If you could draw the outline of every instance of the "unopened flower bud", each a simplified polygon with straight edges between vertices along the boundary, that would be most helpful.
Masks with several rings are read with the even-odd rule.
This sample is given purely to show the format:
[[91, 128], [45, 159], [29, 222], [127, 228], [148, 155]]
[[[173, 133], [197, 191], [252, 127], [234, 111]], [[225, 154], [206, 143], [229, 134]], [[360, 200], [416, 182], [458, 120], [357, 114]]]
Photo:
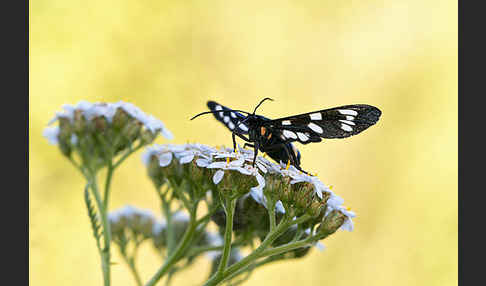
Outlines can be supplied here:
[[317, 229], [318, 234], [319, 233], [324, 233], [328, 234], [328, 235], [333, 233], [342, 226], [344, 222], [349, 218], [338, 210], [332, 210], [324, 219]]
[[102, 132], [106, 130], [107, 126], [107, 121], [104, 117], [100, 116], [93, 119], [95, 127], [95, 130], [98, 131]]
[[131, 120], [123, 127], [123, 128], [121, 132], [122, 136], [128, 140], [128, 141], [132, 141], [136, 139], [142, 127], [142, 123], [139, 121], [135, 119]]
[[75, 110], [74, 112], [73, 125], [74, 131], [77, 133], [82, 133], [85, 131], [86, 125], [86, 120], [81, 110]]
[[142, 131], [141, 131], [140, 135], [140, 139], [142, 140], [144, 144], [149, 144], [153, 142], [153, 141], [156, 137], [158, 133], [159, 132], [154, 133], [153, 134], [151, 130], [146, 129]]
[[128, 114], [121, 108], [117, 108], [117, 109], [114, 116], [113, 117], [112, 121], [113, 127], [119, 130], [123, 128], [127, 122], [128, 122], [129, 118]]

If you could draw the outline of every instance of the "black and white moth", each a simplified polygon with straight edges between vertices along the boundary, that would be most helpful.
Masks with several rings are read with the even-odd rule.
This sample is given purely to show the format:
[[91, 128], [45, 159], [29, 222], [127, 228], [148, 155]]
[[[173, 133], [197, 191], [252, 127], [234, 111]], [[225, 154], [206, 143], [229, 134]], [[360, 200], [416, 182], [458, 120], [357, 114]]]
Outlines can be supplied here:
[[271, 158], [277, 162], [290, 163], [303, 172], [307, 173], [300, 168], [300, 153], [292, 143], [297, 142], [304, 144], [322, 141], [322, 138], [332, 139], [349, 137], [358, 134], [373, 125], [380, 119], [381, 111], [376, 107], [365, 104], [346, 105], [277, 119], [273, 120], [260, 115], [255, 114], [258, 107], [266, 100], [273, 100], [265, 97], [256, 107], [252, 113], [240, 110], [234, 110], [212, 101], [208, 101], [207, 105], [210, 110], [196, 115], [191, 120], [203, 114], [212, 113], [217, 120], [221, 122], [232, 132], [233, 148], [236, 149], [236, 135], [245, 141], [244, 147], [250, 147], [254, 148], [253, 166], [255, 161], [258, 151], [264, 152]]

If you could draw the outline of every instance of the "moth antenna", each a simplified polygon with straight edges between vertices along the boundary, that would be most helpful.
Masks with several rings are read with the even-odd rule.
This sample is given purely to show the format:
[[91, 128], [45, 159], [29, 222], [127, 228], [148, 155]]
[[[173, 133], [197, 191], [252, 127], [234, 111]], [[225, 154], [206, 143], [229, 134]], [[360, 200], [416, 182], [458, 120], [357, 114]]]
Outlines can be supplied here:
[[[208, 111], [200, 113], [192, 117], [190, 120], [192, 120], [202, 115], [206, 114], [222, 112], [226, 112], [222, 110], [215, 110], [213, 111]], [[227, 111], [240, 112], [248, 114], [249, 114], [251, 113], [244, 111], [240, 110], [236, 110], [228, 109], [230, 110], [225, 110]]]
[[273, 99], [266, 97], [268, 98], [265, 98], [262, 100], [260, 102], [255, 108], [253, 114], [254, 115], [257, 109], [263, 102], [267, 100], [274, 101]]

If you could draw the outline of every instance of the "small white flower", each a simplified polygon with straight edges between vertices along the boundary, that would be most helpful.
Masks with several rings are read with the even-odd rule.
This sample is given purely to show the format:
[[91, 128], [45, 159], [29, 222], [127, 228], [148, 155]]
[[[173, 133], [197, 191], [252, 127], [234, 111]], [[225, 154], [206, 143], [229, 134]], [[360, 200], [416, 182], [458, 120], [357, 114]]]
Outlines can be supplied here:
[[214, 162], [208, 165], [206, 168], [213, 169], [211, 168], [221, 169], [216, 172], [213, 177], [213, 181], [216, 185], [217, 184], [221, 181], [224, 175], [223, 169], [224, 170], [234, 170], [238, 171], [243, 174], [247, 175], [251, 175], [252, 173], [251, 171], [243, 166], [244, 162], [244, 161], [243, 157], [233, 161], [229, 161], [230, 157], [226, 157], [229, 159], [225, 162], [226, 161], [220, 161]]
[[318, 241], [313, 245], [320, 251], [324, 251], [326, 247], [325, 246], [324, 244]]
[[348, 217], [340, 228], [340, 229], [349, 231], [349, 232], [353, 231], [354, 227], [354, 225], [352, 219], [357, 215], [352, 211], [350, 211], [350, 209], [345, 208], [342, 206], [341, 205], [338, 209], [344, 214]]
[[43, 132], [43, 136], [48, 139], [49, 143], [52, 145], [57, 145], [58, 143], [58, 137], [60, 130], [59, 126], [55, 126], [53, 127], [49, 127], [45, 128]]
[[76, 145], [78, 141], [78, 139], [77, 135], [73, 133], [71, 136], [70, 140], [72, 145]]
[[218, 184], [222, 179], [224, 175], [224, 171], [220, 170], [219, 170], [214, 174], [213, 178], [213, 182], [214, 184]]
[[202, 167], [207, 167], [211, 162], [210, 160], [204, 159], [197, 159], [196, 162], [197, 166]]
[[281, 201], [279, 201], [281, 200], [277, 201], [275, 206], [276, 208], [276, 212], [279, 212], [285, 214], [285, 212], [286, 212], [284, 207]]
[[182, 211], [176, 211], [172, 216], [172, 220], [175, 222], [189, 222], [190, 218], [188, 214]]
[[184, 164], [188, 163], [192, 161], [194, 157], [194, 154], [190, 154], [188, 155], [187, 155], [183, 157], [182, 156], [179, 160], [180, 164]]
[[141, 158], [143, 164], [147, 166], [150, 162], [150, 158], [154, 155], [155, 155], [162, 150], [162, 146], [160, 145], [155, 144], [146, 148], [145, 152], [142, 153]]
[[160, 155], [159, 156], [159, 164], [161, 167], [165, 167], [169, 165], [171, 163], [172, 159], [172, 153], [170, 152], [166, 152], [168, 153], [164, 153]]
[[166, 230], [166, 224], [165, 220], [161, 220], [163, 221], [157, 221], [153, 224], [152, 231], [153, 235], [156, 236], [160, 235], [165, 228]]
[[330, 207], [334, 209], [336, 209], [345, 202], [344, 201], [340, 196], [333, 194], [335, 193], [331, 193], [331, 195], [327, 201], [326, 204]]

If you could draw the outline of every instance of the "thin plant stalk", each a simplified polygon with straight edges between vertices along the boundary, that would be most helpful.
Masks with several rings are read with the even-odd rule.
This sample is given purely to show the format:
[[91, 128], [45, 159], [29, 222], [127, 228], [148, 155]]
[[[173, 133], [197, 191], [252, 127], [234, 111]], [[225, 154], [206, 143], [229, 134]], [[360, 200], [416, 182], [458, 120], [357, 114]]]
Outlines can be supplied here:
[[94, 197], [100, 214], [103, 231], [103, 237], [104, 245], [101, 249], [100, 254], [102, 261], [102, 266], [104, 285], [109, 286], [110, 284], [110, 250], [111, 234], [110, 225], [107, 216], [107, 212], [104, 205], [102, 200], [97, 186], [95, 174], [91, 176], [93, 177], [90, 180], [90, 188]]

